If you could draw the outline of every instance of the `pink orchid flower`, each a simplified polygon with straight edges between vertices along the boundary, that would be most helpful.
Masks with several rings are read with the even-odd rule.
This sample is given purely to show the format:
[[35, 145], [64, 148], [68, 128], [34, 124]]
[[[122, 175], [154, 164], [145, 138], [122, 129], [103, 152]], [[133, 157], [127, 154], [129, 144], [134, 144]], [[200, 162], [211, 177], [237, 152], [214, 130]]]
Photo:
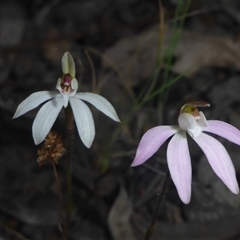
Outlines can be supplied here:
[[188, 133], [191, 137], [200, 147], [206, 156], [212, 168], [216, 174], [231, 191], [235, 194], [239, 194], [239, 188], [234, 167], [230, 157], [224, 146], [217, 140], [202, 132], [209, 132], [220, 136], [240, 146], [240, 132], [238, 129], [231, 125], [222, 121], [214, 120], [207, 120], [202, 112], [197, 110], [197, 106], [211, 106], [203, 101], [195, 101], [184, 105], [181, 109], [178, 120], [179, 126], [157, 126], [147, 131], [143, 136], [139, 144], [132, 166], [137, 166], [144, 163], [147, 160], [158, 150], [167, 139], [173, 136], [168, 145], [167, 152], [167, 161], [170, 173], [179, 195], [179, 196], [183, 203], [187, 204], [190, 202], [191, 194], [191, 184], [192, 176], [191, 159], [190, 157], [186, 133]]

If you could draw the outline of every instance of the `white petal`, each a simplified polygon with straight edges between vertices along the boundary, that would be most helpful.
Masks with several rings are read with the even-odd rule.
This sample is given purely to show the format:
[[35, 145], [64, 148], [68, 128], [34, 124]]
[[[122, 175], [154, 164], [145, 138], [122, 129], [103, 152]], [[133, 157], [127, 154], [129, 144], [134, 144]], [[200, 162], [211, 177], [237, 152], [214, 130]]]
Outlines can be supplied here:
[[64, 53], [64, 54], [62, 58], [62, 70], [64, 74], [68, 74], [68, 73], [73, 77], [75, 77], [75, 64], [73, 59], [70, 53], [68, 52]]
[[21, 102], [16, 111], [13, 117], [14, 118], [16, 118], [35, 108], [44, 102], [52, 98], [53, 98], [59, 94], [48, 91], [41, 91], [32, 94], [28, 97], [22, 102]]
[[32, 129], [34, 141], [36, 145], [41, 143], [45, 138], [49, 132], [53, 125], [59, 113], [63, 106], [63, 104], [62, 95], [58, 97], [53, 99], [48, 102], [42, 106], [37, 115], [33, 123]]
[[197, 123], [196, 124], [196, 119], [191, 115], [187, 113], [183, 113], [179, 115], [178, 122], [181, 129], [186, 131], [190, 129], [194, 129], [195, 128]]
[[103, 97], [97, 94], [91, 93], [77, 93], [75, 96], [75, 97], [88, 102], [95, 106], [96, 108], [112, 119], [118, 122], [120, 122], [120, 121], [115, 110], [109, 101]]
[[70, 102], [73, 112], [78, 131], [80, 137], [85, 146], [89, 148], [91, 147], [93, 140], [95, 136], [95, 128], [93, 119], [92, 114], [89, 108], [85, 103], [78, 99], [74, 97], [72, 97], [70, 98]]
[[69, 98], [70, 98], [69, 94], [65, 93], [67, 94], [62, 94], [63, 100], [63, 106], [66, 108], [68, 106]]
[[206, 134], [202, 133], [198, 138], [193, 138], [200, 147], [206, 156], [211, 166], [216, 174], [233, 193], [238, 194], [239, 190], [238, 183], [237, 183], [235, 170], [232, 162], [228, 153], [222, 144], [218, 141], [212, 137]]
[[178, 131], [180, 132], [176, 133], [170, 141], [168, 146], [167, 153], [167, 160], [170, 173], [179, 195], [180, 199], [186, 204], [190, 203], [191, 193], [192, 170], [191, 164], [191, 160], [187, 141], [186, 133], [183, 131]]

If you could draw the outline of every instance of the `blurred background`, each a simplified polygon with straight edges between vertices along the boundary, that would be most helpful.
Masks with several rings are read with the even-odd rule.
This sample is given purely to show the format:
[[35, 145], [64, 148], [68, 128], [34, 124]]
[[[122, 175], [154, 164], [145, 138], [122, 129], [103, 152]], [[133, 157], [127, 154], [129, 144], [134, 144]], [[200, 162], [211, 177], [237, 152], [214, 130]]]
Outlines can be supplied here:
[[[177, 125], [177, 119], [181, 105], [191, 100], [204, 100], [210, 103], [212, 107], [202, 109], [208, 119], [219, 119], [240, 128], [240, 1], [213, 0], [209, 1], [187, 0], [127, 0], [86, 0], [76, 1], [10, 0], [0, 2], [0, 167], [0, 239], [30, 239], [34, 240], [51, 239], [61, 239], [60, 218], [60, 205], [52, 165], [47, 162], [40, 167], [37, 162], [37, 150], [39, 146], [34, 145], [31, 127], [38, 108], [14, 120], [12, 118], [19, 103], [32, 93], [45, 90], [54, 91], [58, 78], [62, 76], [61, 57], [68, 50], [75, 59], [79, 91], [99, 93], [114, 105], [122, 124], [114, 122], [92, 107], [96, 128], [96, 136], [91, 149], [84, 148], [75, 129], [73, 168], [72, 172], [74, 209], [68, 239], [93, 240], [137, 240], [143, 238], [154, 213], [157, 199], [167, 167], [166, 158], [167, 143], [149, 160], [144, 164], [134, 168], [130, 167], [142, 135], [149, 129], [158, 125]], [[239, 209], [240, 197], [231, 193], [213, 172], [200, 148], [189, 139], [193, 173], [191, 202], [186, 206], [180, 201], [175, 186], [171, 183], [160, 215], [157, 222], [153, 239], [240, 239], [240, 214]], [[240, 178], [240, 147], [218, 137], [228, 151]], [[64, 155], [57, 165], [60, 183], [64, 193], [66, 161]], [[64, 115], [62, 111], [53, 127], [64, 139], [65, 135]]]

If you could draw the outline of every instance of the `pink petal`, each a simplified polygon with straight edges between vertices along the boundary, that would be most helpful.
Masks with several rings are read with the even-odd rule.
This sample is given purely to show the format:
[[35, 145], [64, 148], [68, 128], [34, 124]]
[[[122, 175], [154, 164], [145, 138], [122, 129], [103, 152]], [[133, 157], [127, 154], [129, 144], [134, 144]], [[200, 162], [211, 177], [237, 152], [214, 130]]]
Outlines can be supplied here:
[[202, 133], [198, 138], [193, 138], [203, 151], [207, 158], [211, 166], [216, 174], [233, 193], [238, 194], [239, 192], [239, 187], [236, 179], [236, 175], [234, 167], [232, 162], [228, 153], [222, 144], [218, 141], [212, 137], [206, 134]]
[[240, 131], [235, 127], [229, 124], [222, 121], [214, 120], [210, 120], [206, 122], [208, 122], [208, 126], [203, 128], [203, 131], [205, 131], [213, 133], [222, 137], [238, 145], [240, 145]]
[[181, 131], [176, 134], [173, 137], [169, 143], [167, 151], [167, 160], [170, 173], [179, 195], [180, 199], [186, 204], [190, 203], [191, 193], [192, 170], [191, 163], [191, 161], [186, 134], [186, 132], [182, 131]]
[[131, 166], [136, 166], [142, 164], [152, 156], [161, 146], [168, 138], [180, 130], [179, 127], [175, 126], [159, 126], [151, 129], [146, 132], [143, 136], [139, 144], [135, 158]]

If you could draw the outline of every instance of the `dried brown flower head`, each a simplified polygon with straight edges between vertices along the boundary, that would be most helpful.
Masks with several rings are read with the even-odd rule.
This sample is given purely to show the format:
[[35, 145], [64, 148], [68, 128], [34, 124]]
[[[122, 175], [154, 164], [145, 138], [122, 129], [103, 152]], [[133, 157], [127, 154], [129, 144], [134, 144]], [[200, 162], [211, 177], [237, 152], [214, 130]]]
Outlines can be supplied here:
[[50, 131], [46, 138], [42, 147], [37, 151], [38, 157], [37, 161], [40, 167], [45, 161], [49, 161], [51, 163], [57, 164], [59, 159], [63, 156], [66, 151], [66, 150], [64, 146], [62, 138], [54, 131]]

